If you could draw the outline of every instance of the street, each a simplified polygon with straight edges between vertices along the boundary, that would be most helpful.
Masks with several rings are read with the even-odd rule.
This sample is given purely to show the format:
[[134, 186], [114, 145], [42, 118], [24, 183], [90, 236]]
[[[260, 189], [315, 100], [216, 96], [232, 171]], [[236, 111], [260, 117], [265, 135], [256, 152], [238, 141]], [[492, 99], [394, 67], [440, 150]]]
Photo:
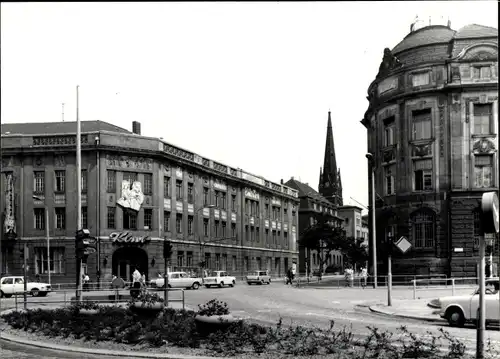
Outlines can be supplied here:
[[[300, 288], [288, 286], [279, 281], [266, 285], [250, 285], [240, 282], [233, 288], [215, 288], [185, 291], [185, 304], [190, 309], [197, 310], [199, 304], [203, 304], [212, 299], [216, 299], [227, 302], [232, 314], [237, 317], [257, 322], [263, 324], [275, 324], [281, 316], [285, 324], [291, 323], [299, 325], [324, 327], [328, 328], [331, 320], [335, 320], [335, 328], [340, 329], [344, 326], [351, 328], [352, 332], [358, 337], [368, 334], [369, 330], [367, 325], [394, 332], [402, 325], [406, 325], [409, 331], [424, 337], [429, 337], [428, 331], [439, 335], [438, 329], [442, 327], [473, 351], [476, 344], [476, 331], [471, 327], [461, 329], [448, 327], [446, 323], [433, 323], [416, 320], [384, 316], [370, 312], [366, 305], [386, 302], [387, 291], [385, 288], [374, 289], [348, 288], [319, 289], [311, 288]], [[51, 293], [47, 298], [29, 298], [29, 302], [54, 306], [47, 301], [64, 300], [64, 294], [58, 293]], [[405, 287], [393, 290], [393, 300], [405, 300], [412, 299], [413, 292]], [[495, 330], [486, 330], [485, 339], [500, 343], [500, 332]], [[14, 307], [14, 298], [2, 299], [2, 310], [8, 307]], [[170, 299], [180, 299], [180, 292], [169, 292]], [[430, 291], [427, 295], [431, 298], [433, 294]], [[73, 294], [67, 293], [67, 298]], [[55, 354], [59, 357], [68, 357]], [[22, 303], [17, 304], [22, 308]]]

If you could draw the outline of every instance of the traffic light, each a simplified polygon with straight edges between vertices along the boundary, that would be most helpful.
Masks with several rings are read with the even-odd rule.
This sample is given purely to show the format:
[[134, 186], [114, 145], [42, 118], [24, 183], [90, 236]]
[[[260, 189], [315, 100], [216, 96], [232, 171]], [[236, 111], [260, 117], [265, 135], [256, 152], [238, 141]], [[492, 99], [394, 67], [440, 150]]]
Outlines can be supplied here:
[[95, 239], [94, 237], [90, 236], [90, 231], [87, 229], [83, 229], [76, 231], [75, 240], [75, 250], [77, 259], [82, 259], [85, 263], [89, 254], [96, 252]]
[[172, 246], [170, 242], [170, 241], [165, 239], [163, 243], [164, 243], [163, 248], [163, 258], [167, 259], [171, 257], [172, 253]]

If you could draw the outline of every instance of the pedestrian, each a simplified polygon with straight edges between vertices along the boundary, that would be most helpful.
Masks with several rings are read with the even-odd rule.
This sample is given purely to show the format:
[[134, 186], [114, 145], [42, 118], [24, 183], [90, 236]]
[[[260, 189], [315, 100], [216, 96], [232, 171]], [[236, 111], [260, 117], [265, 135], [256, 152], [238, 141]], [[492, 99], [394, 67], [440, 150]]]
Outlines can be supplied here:
[[491, 276], [490, 263], [488, 260], [485, 265], [485, 277], [488, 278]]
[[130, 295], [134, 298], [136, 298], [139, 296], [141, 288], [141, 275], [137, 267], [136, 267], [132, 275], [132, 287], [130, 291]]
[[365, 267], [362, 267], [361, 270], [361, 279], [362, 279], [361, 283], [363, 290], [366, 287], [367, 283], [367, 279], [368, 275], [367, 270]]
[[144, 272], [143, 271], [141, 278], [141, 285], [142, 287], [146, 287], [146, 276]]
[[89, 285], [90, 279], [87, 273], [85, 273], [83, 277], [83, 290], [85, 291], [89, 291]]
[[119, 290], [124, 288], [125, 287], [125, 283], [123, 279], [118, 277], [115, 275], [113, 275], [111, 286], [115, 291], [115, 300], [117, 301], [119, 298]]
[[354, 271], [351, 267], [349, 270], [349, 284], [350, 282], [349, 286], [352, 287], [353, 287], [354, 277]]
[[293, 269], [289, 268], [286, 275], [286, 285], [291, 284], [292, 284], [292, 281], [293, 277], [292, 279], [293, 273], [292, 275], [292, 270]]

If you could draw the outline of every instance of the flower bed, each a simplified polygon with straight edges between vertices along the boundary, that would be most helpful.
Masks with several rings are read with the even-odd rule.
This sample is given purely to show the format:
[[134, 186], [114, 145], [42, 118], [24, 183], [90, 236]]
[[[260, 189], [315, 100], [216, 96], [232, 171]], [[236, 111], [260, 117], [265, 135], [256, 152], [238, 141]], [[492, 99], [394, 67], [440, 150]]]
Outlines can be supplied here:
[[[457, 340], [450, 337], [445, 331], [441, 331], [441, 336], [425, 342], [412, 335], [404, 327], [394, 335], [371, 328], [371, 334], [365, 341], [356, 341], [348, 329], [334, 330], [333, 321], [329, 330], [313, 329], [296, 326], [287, 327], [278, 322], [274, 328], [252, 324], [239, 320], [221, 331], [203, 336], [198, 333], [195, 317], [200, 314], [222, 315], [227, 312], [216, 302], [211, 301], [213, 308], [200, 307], [200, 312], [164, 308], [158, 317], [143, 317], [128, 308], [109, 306], [97, 306], [91, 303], [59, 309], [40, 309], [9, 313], [1, 316], [8, 325], [19, 332], [49, 337], [48, 341], [70, 339], [74, 341], [93, 343], [92, 348], [123, 350], [127, 347], [131, 349], [150, 350], [193, 355], [241, 356], [249, 358], [285, 358], [314, 357], [342, 359], [375, 358], [386, 359], [407, 358], [469, 358], [464, 353], [464, 346]], [[446, 340], [449, 344], [449, 353], [443, 353], [438, 350], [440, 340]], [[96, 314], [79, 314], [79, 308], [98, 310]], [[491, 352], [490, 358], [494, 358], [498, 353]]]

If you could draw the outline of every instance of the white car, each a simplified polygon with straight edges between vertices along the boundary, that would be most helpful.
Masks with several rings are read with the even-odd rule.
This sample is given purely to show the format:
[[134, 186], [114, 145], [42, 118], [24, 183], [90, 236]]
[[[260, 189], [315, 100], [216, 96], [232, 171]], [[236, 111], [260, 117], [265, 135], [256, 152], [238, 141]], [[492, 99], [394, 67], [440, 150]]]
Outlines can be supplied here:
[[[22, 294], [24, 290], [24, 280], [23, 276], [8, 276], [0, 278], [0, 297], [4, 297], [8, 298], [15, 294]], [[46, 283], [28, 281], [26, 284], [27, 291], [34, 297], [41, 296], [46, 296], [51, 290], [51, 286]]]
[[265, 283], [270, 284], [271, 282], [271, 276], [269, 275], [267, 271], [264, 271], [259, 270], [248, 273], [246, 277], [246, 280], [249, 285], [253, 283], [257, 284], [261, 284], [261, 285]]
[[[438, 299], [436, 305], [439, 309], [433, 312], [447, 320], [450, 326], [463, 327], [466, 322], [477, 323], [479, 308], [479, 289], [468, 295], [442, 297]], [[499, 278], [488, 278], [485, 282], [486, 323], [500, 323]]]
[[204, 279], [203, 284], [204, 284], [206, 288], [208, 288], [212, 286], [217, 286], [220, 288], [224, 287], [226, 285], [230, 285], [228, 286], [233, 287], [236, 283], [236, 278], [233, 276], [228, 275], [226, 271], [213, 271], [211, 275], [205, 278]]
[[[191, 277], [188, 273], [184, 272], [168, 272], [168, 288], [187, 288], [198, 289], [202, 283], [202, 279], [197, 277]], [[152, 287], [162, 288], [165, 284], [165, 278], [156, 278], [158, 279], [151, 280], [150, 283]]]

